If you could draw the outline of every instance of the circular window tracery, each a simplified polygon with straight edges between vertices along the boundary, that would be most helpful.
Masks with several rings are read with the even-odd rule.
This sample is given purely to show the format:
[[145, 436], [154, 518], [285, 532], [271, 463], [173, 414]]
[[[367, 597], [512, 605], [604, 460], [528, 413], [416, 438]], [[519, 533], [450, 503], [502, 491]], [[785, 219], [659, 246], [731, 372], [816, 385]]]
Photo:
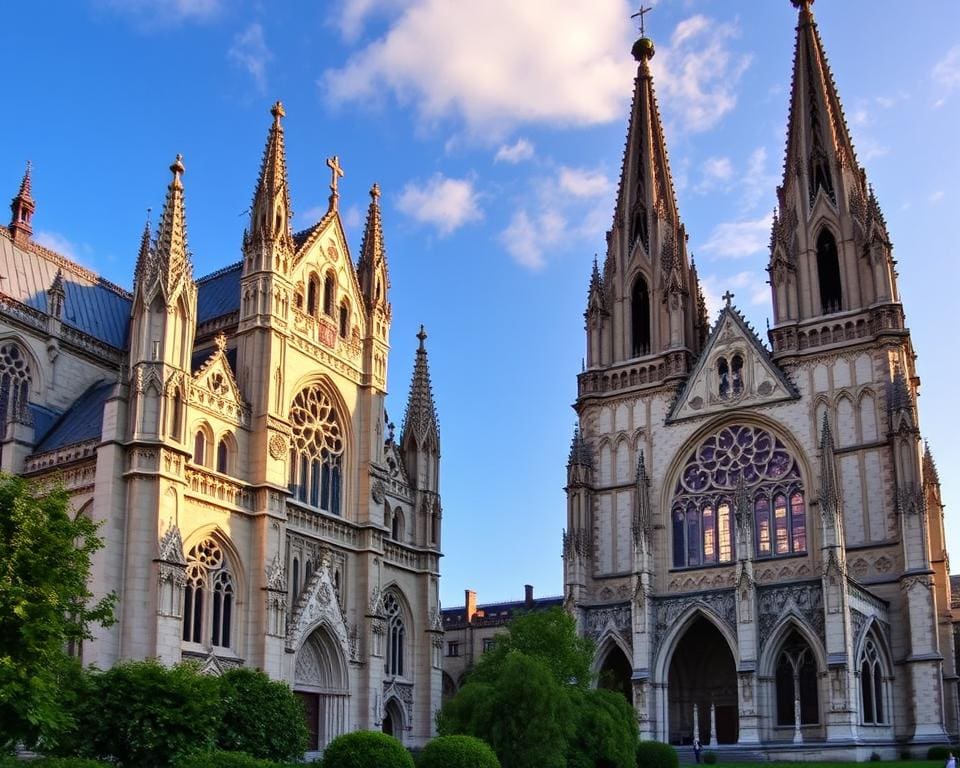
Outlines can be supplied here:
[[319, 385], [312, 385], [300, 391], [292, 403], [289, 417], [292, 425], [289, 474], [289, 488], [292, 495], [300, 501], [336, 515], [340, 515], [343, 454], [345, 450], [345, 441], [337, 409], [325, 391]]
[[339, 424], [337, 410], [323, 390], [316, 385], [300, 391], [291, 405], [290, 418], [293, 425], [293, 440], [297, 450], [305, 452], [312, 457], [319, 457], [324, 450], [333, 455], [343, 454], [344, 446], [341, 428]]

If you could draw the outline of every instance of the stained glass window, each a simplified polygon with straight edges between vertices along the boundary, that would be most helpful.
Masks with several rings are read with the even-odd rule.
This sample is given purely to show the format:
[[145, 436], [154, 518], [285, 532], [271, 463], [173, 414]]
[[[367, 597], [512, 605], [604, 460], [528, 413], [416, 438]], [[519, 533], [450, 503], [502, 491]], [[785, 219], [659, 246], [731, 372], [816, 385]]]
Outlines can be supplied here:
[[742, 480], [753, 511], [755, 530], [755, 550], [758, 557], [781, 556], [805, 552], [807, 544], [805, 500], [798, 463], [780, 440], [763, 428], [744, 425], [728, 425], [704, 439], [688, 456], [676, 486], [672, 509], [673, 557], [674, 568], [730, 563], [736, 556], [733, 534], [734, 511], [731, 500]]

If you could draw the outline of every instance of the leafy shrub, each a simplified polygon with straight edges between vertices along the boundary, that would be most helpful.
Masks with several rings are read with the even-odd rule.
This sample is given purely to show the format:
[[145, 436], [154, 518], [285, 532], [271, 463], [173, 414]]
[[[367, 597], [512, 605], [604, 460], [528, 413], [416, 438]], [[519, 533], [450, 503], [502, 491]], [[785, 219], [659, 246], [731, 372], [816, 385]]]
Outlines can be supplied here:
[[500, 763], [492, 749], [486, 742], [474, 737], [463, 735], [451, 735], [434, 738], [422, 750], [417, 761], [417, 768], [500, 768]]
[[[110, 764], [105, 762], [86, 758], [68, 757], [45, 757], [26, 761], [15, 761], [10, 763], [11, 766], [19, 765], [19, 768], [110, 768]], [[7, 764], [1, 764], [3, 768], [7, 768]]]
[[705, 751], [702, 755], [702, 762], [705, 764], [712, 765], [717, 762], [717, 754], [712, 751]]
[[679, 768], [679, 759], [676, 751], [671, 745], [655, 741], [642, 741], [637, 744], [636, 755], [636, 762], [637, 768]]
[[213, 749], [221, 714], [219, 682], [217, 678], [201, 674], [195, 665], [183, 663], [168, 669], [155, 661], [118, 664], [106, 672], [85, 672], [85, 695], [77, 697], [74, 706], [75, 727], [56, 745], [58, 753], [105, 759], [118, 763], [125, 768], [167, 768], [191, 752]]
[[372, 731], [357, 731], [336, 737], [325, 749], [321, 764], [323, 768], [414, 768], [413, 758], [398, 740], [383, 733]]
[[308, 735], [301, 701], [285, 683], [272, 680], [262, 672], [247, 668], [229, 670], [219, 678], [222, 707], [222, 717], [216, 736], [217, 746], [222, 750], [245, 753], [253, 757], [281, 762], [300, 758], [307, 748]]
[[930, 760], [945, 761], [950, 753], [952, 752], [953, 748], [948, 745], [939, 745], [930, 747], [927, 752], [927, 759]]
[[613, 691], [600, 689], [581, 691], [575, 689], [569, 692], [573, 711], [573, 732], [570, 736], [567, 747], [567, 768], [633, 768], [636, 759], [637, 733], [635, 714], [633, 708], [621, 694]]
[[177, 762], [176, 768], [277, 768], [277, 764], [267, 760], [259, 759], [243, 752], [233, 752], [221, 750], [196, 752], [183, 758]]

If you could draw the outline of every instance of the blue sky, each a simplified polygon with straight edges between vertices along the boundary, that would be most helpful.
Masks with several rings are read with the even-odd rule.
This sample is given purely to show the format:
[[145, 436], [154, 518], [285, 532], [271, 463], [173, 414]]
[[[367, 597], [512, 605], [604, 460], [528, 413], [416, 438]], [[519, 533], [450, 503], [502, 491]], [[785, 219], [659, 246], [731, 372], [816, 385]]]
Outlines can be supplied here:
[[[628, 52], [636, 33], [627, 1], [574, 0], [354, 0], [288, 3], [233, 0], [63, 0], [9, 5], [0, 34], [7, 108], [1, 131], [0, 182], [14, 195], [27, 159], [34, 161], [35, 231], [39, 240], [129, 288], [146, 207], [159, 211], [174, 154], [184, 153], [189, 240], [198, 276], [237, 260], [273, 101], [283, 99], [295, 229], [309, 226], [326, 206], [329, 155], [338, 154], [345, 170], [340, 201], [355, 258], [371, 183], [381, 184], [394, 313], [388, 408], [399, 429], [420, 323], [424, 323], [441, 426], [444, 521], [443, 602], [454, 606], [468, 587], [478, 590], [480, 602], [522, 597], [524, 582], [542, 594], [560, 594], [565, 465], [574, 418], [575, 378], [584, 350], [583, 313], [592, 254], [602, 251], [613, 208], [635, 66]], [[959, 480], [949, 470], [960, 462], [957, 407], [951, 396], [958, 369], [951, 319], [959, 273], [954, 227], [959, 216], [960, 6], [955, 0], [926, 0], [909, 12], [900, 0], [822, 0], [813, 6], [857, 150], [885, 212], [899, 266], [901, 292], [919, 360], [922, 426], [941, 468], [950, 548], [960, 558]], [[770, 217], [782, 163], [796, 12], [786, 0], [659, 0], [646, 29], [657, 45], [654, 69], [678, 200], [713, 314], [725, 289], [761, 332], [771, 311], [765, 272]]]

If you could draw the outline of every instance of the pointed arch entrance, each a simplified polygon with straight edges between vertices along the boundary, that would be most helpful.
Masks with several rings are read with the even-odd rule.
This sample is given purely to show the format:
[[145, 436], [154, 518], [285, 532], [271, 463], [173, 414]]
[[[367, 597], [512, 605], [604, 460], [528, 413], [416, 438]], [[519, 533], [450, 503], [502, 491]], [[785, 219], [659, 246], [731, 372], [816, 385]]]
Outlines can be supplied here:
[[295, 665], [294, 689], [303, 701], [309, 737], [308, 749], [312, 751], [324, 748], [334, 738], [350, 729], [348, 714], [348, 681], [346, 664], [338, 642], [331, 635], [326, 626], [321, 625], [310, 634], [297, 653]]
[[382, 729], [383, 733], [394, 737], [403, 742], [404, 723], [403, 710], [395, 698], [389, 700], [385, 708], [382, 723]]
[[622, 694], [629, 703], [633, 704], [632, 682], [633, 668], [626, 654], [617, 643], [611, 641], [601, 656], [602, 660], [598, 668], [598, 674], [597, 683], [598, 687]]
[[690, 744], [697, 737], [704, 746], [712, 743], [732, 744], [737, 742], [739, 733], [738, 692], [735, 660], [728, 641], [715, 624], [701, 614], [696, 616], [688, 625], [676, 645], [669, 662], [667, 678], [669, 742], [675, 744]]

